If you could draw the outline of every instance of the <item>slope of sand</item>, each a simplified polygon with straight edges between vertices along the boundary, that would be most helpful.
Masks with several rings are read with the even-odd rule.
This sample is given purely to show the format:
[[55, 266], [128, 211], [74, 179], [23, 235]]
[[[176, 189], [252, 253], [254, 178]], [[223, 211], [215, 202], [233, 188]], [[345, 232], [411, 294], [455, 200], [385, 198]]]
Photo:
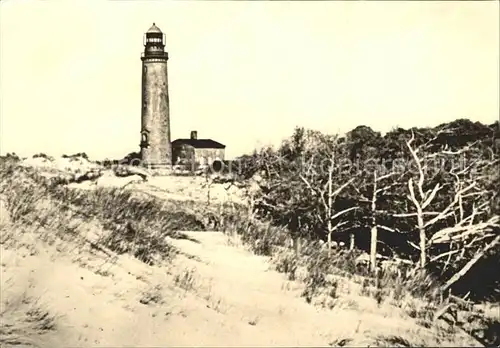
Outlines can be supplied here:
[[[39, 339], [33, 330], [45, 332], [39, 341], [41, 347], [208, 346], [396, 346], [396, 341], [407, 341], [414, 346], [478, 346], [476, 342], [443, 331], [423, 327], [396, 308], [389, 305], [378, 305], [373, 298], [361, 296], [358, 289], [345, 280], [332, 309], [324, 309], [308, 304], [300, 297], [303, 285], [286, 279], [284, 275], [273, 270], [268, 258], [256, 256], [244, 249], [238, 241], [219, 232], [184, 232], [189, 239], [168, 239], [181, 252], [172, 262], [157, 266], [149, 266], [128, 255], [117, 255], [91, 249], [87, 242], [77, 241], [73, 235], [63, 241], [54, 237], [56, 231], [41, 230], [31, 231], [36, 227], [14, 226], [6, 219], [0, 225], [2, 240], [0, 245], [2, 293], [2, 324], [17, 323], [29, 313], [28, 317], [33, 317], [34, 308], [43, 316], [46, 310], [54, 322], [53, 326], [34, 329], [33, 325], [19, 325], [21, 334]], [[200, 178], [155, 177], [147, 182], [139, 182], [128, 186], [163, 199], [192, 200], [205, 201], [208, 191]], [[225, 184], [210, 187], [210, 199], [220, 203], [239, 198]], [[106, 185], [91, 185], [87, 188], [127, 185], [125, 179], [106, 176]], [[89, 222], [86, 231], [99, 236], [102, 226]], [[7, 306], [13, 306], [14, 311], [3, 311]]]
[[[48, 309], [49, 313], [56, 316], [56, 329], [46, 334], [47, 347], [77, 346], [81, 347], [138, 346], [332, 346], [344, 339], [347, 346], [375, 346], [376, 337], [400, 336], [416, 344], [435, 345], [432, 331], [418, 326], [411, 320], [402, 320], [399, 316], [392, 317], [390, 312], [361, 310], [357, 308], [338, 307], [332, 310], [320, 309], [306, 303], [300, 296], [300, 285], [286, 280], [282, 275], [272, 270], [266, 258], [253, 255], [219, 232], [186, 232], [190, 239], [170, 240], [181, 252], [170, 265], [150, 267], [126, 255], [110, 257], [82, 246], [59, 242], [49, 246], [33, 234], [25, 233], [16, 244], [17, 250], [2, 244], [1, 251], [3, 298], [15, 298], [15, 294], [25, 292]], [[454, 344], [441, 341], [439, 346], [449, 346]]]

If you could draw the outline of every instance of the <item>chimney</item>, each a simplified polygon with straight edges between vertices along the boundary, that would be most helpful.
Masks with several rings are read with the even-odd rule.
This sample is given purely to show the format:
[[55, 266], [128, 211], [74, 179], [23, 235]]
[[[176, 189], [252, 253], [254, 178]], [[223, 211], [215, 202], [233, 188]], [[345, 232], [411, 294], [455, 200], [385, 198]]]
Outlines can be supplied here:
[[197, 138], [197, 131], [191, 131], [190, 139], [196, 140]]

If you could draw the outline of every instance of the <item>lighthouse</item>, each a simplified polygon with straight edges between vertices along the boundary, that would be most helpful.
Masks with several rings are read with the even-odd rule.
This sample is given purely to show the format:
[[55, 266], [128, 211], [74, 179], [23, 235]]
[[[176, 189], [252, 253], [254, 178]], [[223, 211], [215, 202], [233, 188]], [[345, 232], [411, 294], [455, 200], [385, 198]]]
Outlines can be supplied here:
[[168, 54], [165, 50], [165, 36], [159, 28], [153, 23], [152, 27], [144, 34], [144, 51], [141, 55], [142, 65], [142, 90], [141, 123], [141, 133], [140, 152], [143, 165], [152, 169], [166, 169], [172, 166], [172, 154], [170, 128], [168, 81], [167, 66]]

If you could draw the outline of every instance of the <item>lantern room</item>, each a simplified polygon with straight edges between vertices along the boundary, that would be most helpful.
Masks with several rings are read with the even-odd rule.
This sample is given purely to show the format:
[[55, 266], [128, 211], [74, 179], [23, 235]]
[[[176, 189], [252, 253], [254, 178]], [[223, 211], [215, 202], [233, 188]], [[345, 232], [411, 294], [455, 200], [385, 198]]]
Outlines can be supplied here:
[[166, 59], [167, 54], [164, 50], [166, 41], [165, 36], [159, 28], [153, 23], [152, 27], [145, 33], [143, 41], [145, 48], [143, 55], [143, 57], [165, 57]]

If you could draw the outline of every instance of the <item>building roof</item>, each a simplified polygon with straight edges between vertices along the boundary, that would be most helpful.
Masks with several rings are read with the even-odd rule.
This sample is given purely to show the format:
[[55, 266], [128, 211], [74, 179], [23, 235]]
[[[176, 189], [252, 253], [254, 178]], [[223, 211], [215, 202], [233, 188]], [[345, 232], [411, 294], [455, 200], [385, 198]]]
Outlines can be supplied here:
[[155, 24], [154, 22], [153, 25], [148, 29], [147, 33], [162, 33], [162, 32]]
[[211, 139], [177, 139], [172, 142], [172, 145], [189, 145], [195, 148], [216, 149], [224, 149], [226, 146], [222, 144]]

